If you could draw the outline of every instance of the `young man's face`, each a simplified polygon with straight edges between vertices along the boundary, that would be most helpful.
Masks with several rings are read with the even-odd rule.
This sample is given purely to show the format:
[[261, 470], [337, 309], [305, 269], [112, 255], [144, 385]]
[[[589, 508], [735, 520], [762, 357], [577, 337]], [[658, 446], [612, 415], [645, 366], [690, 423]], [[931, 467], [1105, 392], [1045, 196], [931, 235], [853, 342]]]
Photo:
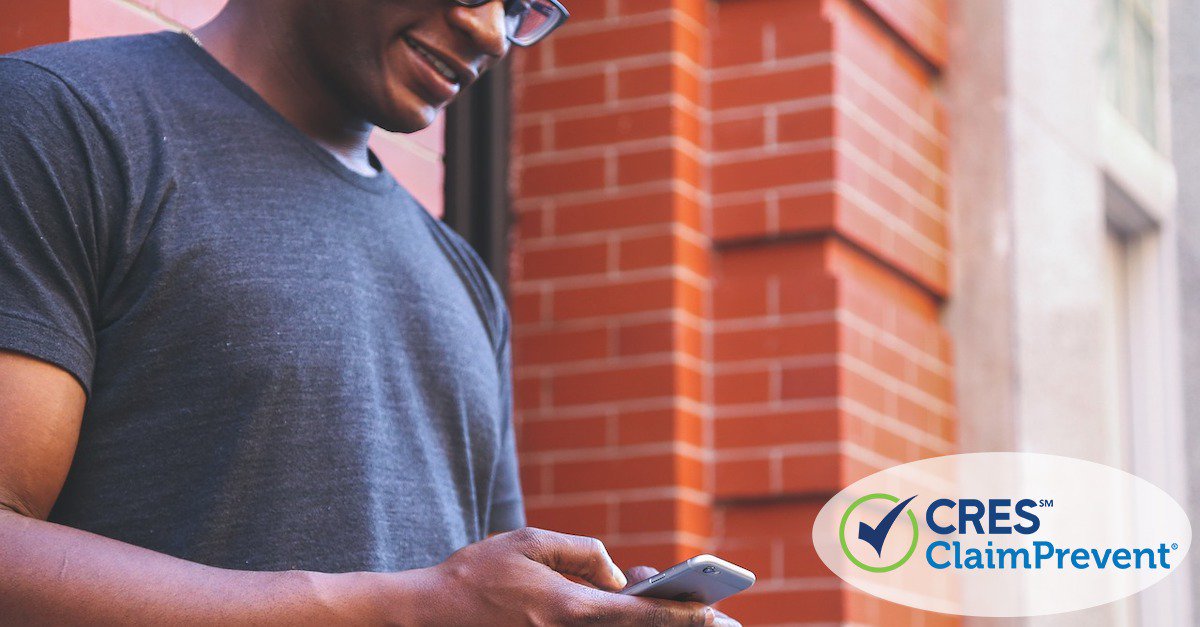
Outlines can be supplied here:
[[394, 132], [412, 132], [428, 126], [443, 107], [506, 54], [510, 46], [506, 37], [503, 1], [497, 0], [470, 9], [448, 0], [301, 0], [293, 14], [300, 45], [324, 85], [329, 86], [348, 109], [375, 125]]

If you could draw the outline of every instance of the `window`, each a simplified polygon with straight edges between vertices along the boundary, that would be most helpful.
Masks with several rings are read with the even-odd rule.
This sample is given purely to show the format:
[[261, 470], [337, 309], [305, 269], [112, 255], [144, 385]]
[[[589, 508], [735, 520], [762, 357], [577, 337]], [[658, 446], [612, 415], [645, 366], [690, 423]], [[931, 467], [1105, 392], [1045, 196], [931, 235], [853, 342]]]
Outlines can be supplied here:
[[1105, 39], [1102, 60], [1105, 99], [1153, 145], [1157, 145], [1158, 79], [1156, 69], [1157, 42], [1156, 31], [1156, 0], [1106, 0], [1104, 13]]

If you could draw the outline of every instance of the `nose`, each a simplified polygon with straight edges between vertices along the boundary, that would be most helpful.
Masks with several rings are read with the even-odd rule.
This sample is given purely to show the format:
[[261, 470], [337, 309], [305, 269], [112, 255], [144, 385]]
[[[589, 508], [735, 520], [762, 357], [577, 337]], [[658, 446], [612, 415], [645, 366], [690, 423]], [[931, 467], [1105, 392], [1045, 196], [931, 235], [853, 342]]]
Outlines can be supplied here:
[[501, 58], [507, 53], [509, 45], [507, 37], [505, 8], [503, 0], [493, 0], [477, 7], [465, 7], [457, 4], [450, 10], [450, 21], [452, 25], [467, 34], [479, 51], [497, 59]]

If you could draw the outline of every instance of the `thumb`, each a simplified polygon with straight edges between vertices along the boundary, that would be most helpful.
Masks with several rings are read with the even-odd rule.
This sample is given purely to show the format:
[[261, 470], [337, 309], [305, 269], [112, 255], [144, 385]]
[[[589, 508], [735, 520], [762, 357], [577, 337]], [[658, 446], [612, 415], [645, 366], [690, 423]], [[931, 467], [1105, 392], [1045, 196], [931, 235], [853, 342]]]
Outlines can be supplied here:
[[541, 563], [560, 573], [578, 577], [603, 590], [616, 591], [626, 586], [628, 582], [625, 576], [612, 560], [602, 542], [595, 538], [560, 533], [533, 528], [525, 528], [517, 539], [521, 543], [522, 551], [528, 558]]
[[642, 581], [660, 572], [657, 569], [650, 566], [642, 565], [638, 565], [625, 570], [625, 574], [631, 585]]

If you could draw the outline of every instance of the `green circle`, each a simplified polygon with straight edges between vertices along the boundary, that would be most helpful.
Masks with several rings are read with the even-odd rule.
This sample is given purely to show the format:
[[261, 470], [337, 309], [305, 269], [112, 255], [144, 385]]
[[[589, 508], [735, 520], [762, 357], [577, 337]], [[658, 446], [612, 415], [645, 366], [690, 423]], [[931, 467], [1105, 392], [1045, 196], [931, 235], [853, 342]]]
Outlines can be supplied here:
[[845, 528], [851, 513], [860, 505], [870, 500], [881, 499], [897, 504], [901, 499], [891, 495], [882, 493], [876, 493], [867, 495], [858, 499], [847, 509], [842, 518], [839, 529], [839, 540], [844, 554], [853, 564], [866, 571], [877, 573], [885, 573], [896, 569], [908, 561], [915, 552], [918, 544], [918, 538], [919, 528], [916, 518], [911, 509], [905, 510], [913, 527], [913, 537], [911, 545], [907, 553], [899, 560], [891, 565], [876, 567], [865, 564], [854, 556], [848, 547], [845, 536]]

